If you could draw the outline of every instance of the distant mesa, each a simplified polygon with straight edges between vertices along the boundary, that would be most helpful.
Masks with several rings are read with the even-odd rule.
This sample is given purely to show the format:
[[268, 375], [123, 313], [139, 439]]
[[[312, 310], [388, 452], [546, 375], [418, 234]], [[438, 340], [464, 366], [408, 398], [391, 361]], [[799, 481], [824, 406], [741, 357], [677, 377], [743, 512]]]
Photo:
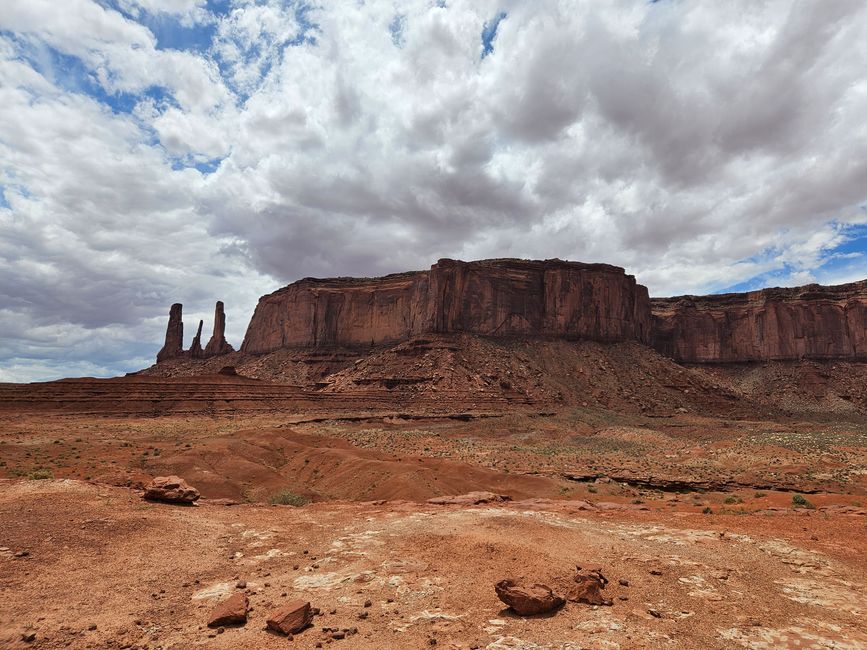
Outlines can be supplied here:
[[[620, 267], [558, 260], [495, 259], [467, 262], [442, 258], [427, 271], [401, 273], [375, 278], [305, 278], [260, 298], [239, 351], [254, 356], [282, 350], [355, 349], [399, 343], [422, 335], [464, 333], [497, 338], [537, 338], [612, 342], [637, 341], [681, 363], [724, 363], [813, 358], [867, 359], [867, 281], [828, 287], [813, 285], [790, 289], [766, 289], [748, 293], [649, 299], [648, 290]], [[225, 318], [222, 301], [216, 304], [213, 336], [202, 351], [200, 340], [202, 323], [188, 353], [183, 350], [182, 305], [172, 305], [164, 345], [157, 357], [157, 363], [176, 358], [207, 358], [235, 351], [225, 340]]]

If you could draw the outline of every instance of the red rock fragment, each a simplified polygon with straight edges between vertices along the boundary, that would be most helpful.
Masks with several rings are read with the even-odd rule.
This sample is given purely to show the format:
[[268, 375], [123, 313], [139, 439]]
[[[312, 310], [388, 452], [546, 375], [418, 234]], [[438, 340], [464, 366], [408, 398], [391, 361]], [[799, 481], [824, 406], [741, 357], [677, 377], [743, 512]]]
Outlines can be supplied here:
[[583, 569], [577, 566], [577, 571], [572, 582], [566, 589], [566, 597], [569, 601], [583, 603], [593, 605], [612, 605], [612, 600], [604, 597], [601, 592], [608, 583], [607, 578], [603, 575], [600, 567], [590, 567]]
[[271, 629], [286, 635], [298, 633], [310, 625], [313, 617], [311, 607], [309, 602], [301, 600], [295, 600], [271, 612], [267, 620], [267, 627]]
[[210, 627], [216, 627], [236, 625], [242, 625], [246, 623], [249, 606], [249, 599], [243, 592], [237, 592], [214, 607], [209, 618], [207, 625]]
[[185, 482], [182, 478], [173, 475], [167, 476], [155, 477], [151, 483], [145, 487], [144, 499], [176, 503], [192, 503], [200, 498], [200, 494], [198, 490]]
[[519, 584], [513, 580], [507, 579], [499, 582], [495, 585], [495, 590], [499, 599], [520, 615], [529, 616], [547, 613], [561, 607], [566, 601], [555, 594], [547, 585], [535, 584], [527, 586]]

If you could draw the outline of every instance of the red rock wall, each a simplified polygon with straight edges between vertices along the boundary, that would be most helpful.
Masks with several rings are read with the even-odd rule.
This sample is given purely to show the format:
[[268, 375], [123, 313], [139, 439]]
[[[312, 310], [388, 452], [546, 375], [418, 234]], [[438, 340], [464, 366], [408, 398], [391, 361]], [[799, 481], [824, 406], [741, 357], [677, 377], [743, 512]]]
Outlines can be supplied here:
[[810, 358], [815, 359], [843, 358], [848, 359], [867, 359], [867, 280], [856, 283], [826, 287], [815, 285], [789, 289], [766, 289], [747, 293], [700, 297], [688, 296], [652, 300], [653, 325], [652, 344], [656, 350], [681, 362], [738, 362]]
[[371, 279], [305, 279], [260, 299], [247, 331], [241, 351], [261, 354], [283, 347], [357, 346], [392, 342], [428, 332], [468, 332], [492, 336], [542, 336], [609, 341], [649, 340], [650, 316], [648, 291], [618, 267], [557, 261], [489, 260], [469, 263], [442, 259], [427, 272], [407, 273]]

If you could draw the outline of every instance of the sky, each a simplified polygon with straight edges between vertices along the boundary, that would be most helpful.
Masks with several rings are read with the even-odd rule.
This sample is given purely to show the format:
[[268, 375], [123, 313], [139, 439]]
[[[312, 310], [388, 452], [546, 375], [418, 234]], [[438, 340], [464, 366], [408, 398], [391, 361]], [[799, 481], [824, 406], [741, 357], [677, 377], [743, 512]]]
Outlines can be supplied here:
[[187, 346], [201, 317], [209, 338], [215, 300], [226, 302], [228, 340], [238, 348], [258, 297], [302, 277], [367, 276], [427, 268], [439, 258], [557, 258], [622, 265], [656, 296], [852, 281], [867, 278], [867, 8], [862, 0], [689, 2], [672, 0], [326, 0], [3, 0], [0, 12], [0, 381], [35, 381], [67, 376], [111, 376], [149, 366], [162, 344], [170, 304], [183, 302]]

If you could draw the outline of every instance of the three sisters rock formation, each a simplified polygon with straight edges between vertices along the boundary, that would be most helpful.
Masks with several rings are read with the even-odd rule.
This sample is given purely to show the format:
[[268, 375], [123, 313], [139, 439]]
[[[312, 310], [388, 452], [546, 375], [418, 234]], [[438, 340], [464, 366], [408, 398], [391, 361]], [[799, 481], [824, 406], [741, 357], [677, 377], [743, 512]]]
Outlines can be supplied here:
[[[812, 358], [867, 359], [867, 281], [829, 287], [814, 285], [789, 289], [765, 289], [749, 293], [650, 299], [647, 290], [620, 267], [555, 260], [537, 261], [501, 259], [465, 262], [443, 258], [426, 271], [402, 273], [378, 278], [302, 279], [260, 299], [249, 325], [240, 352], [262, 354], [285, 348], [354, 348], [396, 343], [418, 335], [461, 332], [491, 337], [581, 339], [606, 342], [639, 341], [678, 361], [689, 363], [734, 362]], [[171, 307], [165, 345], [156, 357], [158, 362], [178, 357], [205, 358], [235, 351], [226, 341], [223, 302], [217, 302], [213, 335], [204, 350], [201, 346], [201, 321], [191, 349], [183, 351], [182, 305], [176, 304]]]

